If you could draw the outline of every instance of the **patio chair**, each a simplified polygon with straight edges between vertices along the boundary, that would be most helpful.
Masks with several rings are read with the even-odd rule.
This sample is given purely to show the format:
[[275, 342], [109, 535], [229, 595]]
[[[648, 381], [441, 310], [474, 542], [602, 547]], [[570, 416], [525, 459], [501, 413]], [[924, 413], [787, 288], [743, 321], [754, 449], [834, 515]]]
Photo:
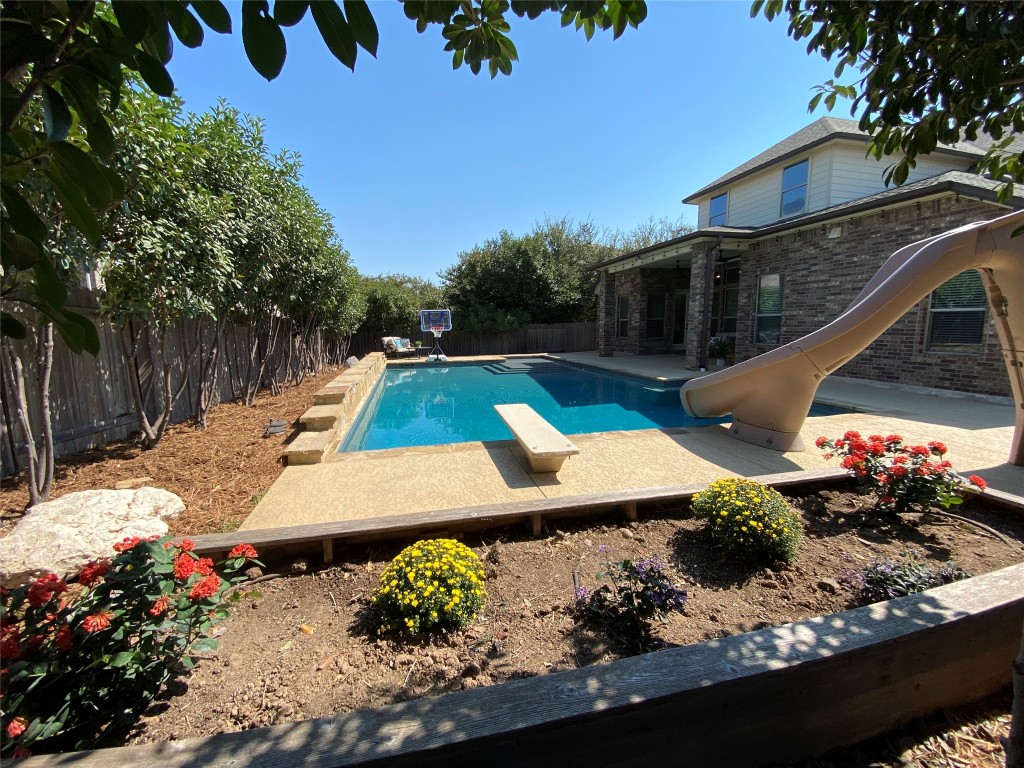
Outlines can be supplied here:
[[400, 359], [404, 355], [408, 355], [417, 356], [417, 349], [411, 344], [409, 340], [398, 337], [390, 337], [382, 337], [382, 342], [384, 346], [385, 355], [389, 357], [393, 356]]

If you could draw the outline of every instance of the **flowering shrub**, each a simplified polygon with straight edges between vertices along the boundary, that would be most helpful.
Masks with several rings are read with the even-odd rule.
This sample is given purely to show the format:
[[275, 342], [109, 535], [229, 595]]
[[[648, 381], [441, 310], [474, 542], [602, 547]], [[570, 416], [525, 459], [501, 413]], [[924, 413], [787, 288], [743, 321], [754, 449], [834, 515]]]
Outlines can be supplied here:
[[752, 561], [768, 558], [789, 562], [794, 559], [802, 537], [801, 519], [779, 493], [773, 489], [745, 479], [722, 479], [711, 484], [708, 489], [695, 495], [692, 500], [692, 510], [697, 518], [707, 520], [707, 530], [713, 540], [727, 551], [743, 560]]
[[615, 562], [605, 562], [603, 571], [597, 574], [597, 579], [610, 578], [611, 584], [604, 584], [592, 592], [582, 587], [576, 589], [576, 619], [589, 621], [603, 628], [612, 640], [633, 651], [641, 653], [652, 649], [654, 645], [650, 620], [655, 619], [666, 623], [670, 612], [683, 610], [687, 597], [686, 591], [675, 586], [664, 572], [665, 565], [652, 559], [633, 561], [627, 559]]
[[237, 545], [222, 564], [227, 581], [218, 576], [211, 559], [195, 556], [190, 539], [175, 545], [170, 537], [147, 539], [130, 538], [114, 546], [115, 557], [85, 565], [76, 583], [69, 584], [51, 573], [28, 584], [0, 594], [0, 651], [4, 665], [0, 675], [4, 726], [0, 735], [0, 753], [5, 757], [25, 756], [30, 752], [90, 748], [109, 727], [134, 715], [151, 700], [180, 665], [187, 669], [195, 664], [190, 654], [213, 650], [217, 641], [206, 637], [215, 623], [226, 616], [225, 591], [245, 576], [232, 576], [257, 555], [249, 544]]
[[931, 569], [919, 560], [919, 553], [913, 550], [902, 553], [900, 561], [888, 559], [873, 562], [859, 571], [847, 571], [841, 574], [839, 581], [856, 592], [865, 603], [873, 603], [922, 592], [928, 589], [968, 578], [970, 574], [949, 561], [938, 569]]
[[466, 545], [451, 539], [420, 540], [403, 550], [386, 568], [371, 599], [371, 605], [377, 620], [379, 633], [398, 631], [411, 634], [439, 629], [461, 629], [467, 626], [484, 606], [487, 596], [484, 586], [484, 569], [478, 557]]
[[871, 435], [863, 439], [859, 432], [850, 430], [840, 439], [817, 438], [816, 443], [828, 460], [836, 455], [842, 456], [841, 466], [857, 478], [861, 492], [876, 495], [876, 510], [893, 515], [905, 512], [924, 512], [934, 505], [948, 506], [963, 503], [960, 494], [963, 487], [970, 485], [982, 491], [987, 485], [978, 475], [963, 477], [954, 471], [950, 462], [942, 457], [947, 453], [946, 445], [935, 440], [924, 445], [906, 445], [900, 435]]

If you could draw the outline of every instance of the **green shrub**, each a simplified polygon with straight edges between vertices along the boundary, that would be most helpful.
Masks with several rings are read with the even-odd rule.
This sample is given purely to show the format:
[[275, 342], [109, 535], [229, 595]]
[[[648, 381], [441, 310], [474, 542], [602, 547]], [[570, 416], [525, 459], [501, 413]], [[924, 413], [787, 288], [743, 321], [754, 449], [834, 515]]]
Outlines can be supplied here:
[[216, 648], [217, 642], [209, 636], [215, 624], [227, 616], [226, 603], [239, 597], [231, 588], [246, 579], [239, 572], [248, 562], [255, 562], [256, 552], [248, 543], [236, 546], [221, 565], [222, 579], [211, 559], [195, 556], [191, 539], [176, 544], [170, 536], [145, 540], [133, 536], [114, 546], [115, 556], [85, 565], [76, 583], [68, 583], [52, 573], [12, 590], [0, 590], [0, 654], [3, 658], [0, 683], [3, 706], [3, 729], [0, 733], [0, 751], [5, 759], [43, 752], [90, 748], [113, 724], [129, 722], [150, 702], [169, 679], [194, 665], [193, 655]]
[[722, 479], [711, 484], [708, 489], [695, 495], [692, 500], [692, 508], [696, 518], [708, 520], [707, 530], [713, 541], [741, 560], [752, 561], [767, 558], [789, 562], [794, 559], [802, 537], [800, 518], [778, 492], [754, 482], [742, 479]]
[[485, 577], [483, 567], [478, 558], [468, 547], [452, 539], [421, 540], [403, 550], [386, 568], [370, 601], [381, 634], [394, 631], [410, 634], [443, 629], [462, 629], [470, 623], [486, 602]]

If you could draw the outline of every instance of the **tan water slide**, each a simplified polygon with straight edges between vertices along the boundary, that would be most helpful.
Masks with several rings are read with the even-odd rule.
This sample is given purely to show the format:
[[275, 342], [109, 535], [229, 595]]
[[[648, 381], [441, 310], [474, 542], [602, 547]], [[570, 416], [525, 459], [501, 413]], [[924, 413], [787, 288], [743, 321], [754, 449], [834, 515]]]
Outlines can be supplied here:
[[1024, 226], [1024, 211], [1018, 211], [989, 221], [973, 223], [901, 248], [888, 259], [841, 316], [824, 327], [796, 341], [714, 374], [687, 381], [679, 393], [686, 412], [699, 417], [735, 416], [728, 432], [739, 440], [782, 451], [799, 451], [805, 448], [799, 434], [820, 382], [855, 356], [939, 285], [967, 269], [980, 270], [1009, 376], [1015, 406], [1016, 422], [1009, 463], [1024, 466], [1024, 233], [1013, 239], [1013, 231]]

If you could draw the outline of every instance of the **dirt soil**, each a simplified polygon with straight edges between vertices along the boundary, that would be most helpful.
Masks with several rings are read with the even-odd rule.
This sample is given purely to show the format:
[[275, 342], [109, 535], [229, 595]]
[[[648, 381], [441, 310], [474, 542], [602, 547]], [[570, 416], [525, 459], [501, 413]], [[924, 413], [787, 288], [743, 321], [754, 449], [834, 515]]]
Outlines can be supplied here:
[[[684, 611], [657, 629], [657, 640], [665, 647], [694, 643], [842, 610], [859, 604], [843, 583], [842, 572], [914, 549], [933, 566], [951, 560], [975, 576], [1023, 560], [1024, 518], [970, 501], [957, 511], [990, 526], [1014, 541], [1012, 547], [974, 526], [940, 520], [927, 524], [910, 517], [901, 525], [864, 524], [864, 498], [844, 490], [825, 490], [792, 497], [805, 522], [805, 539], [794, 565], [750, 569], [731, 564], [713, 549], [685, 508], [665, 509], [660, 516], [628, 524], [613, 520], [563, 526], [536, 540], [509, 532], [464, 538], [486, 564], [489, 599], [480, 619], [465, 632], [415, 642], [377, 638], [366, 622], [369, 599], [385, 566], [404, 544], [340, 548], [338, 566], [270, 579], [252, 586], [221, 628], [220, 647], [167, 697], [151, 707], [124, 742], [138, 743], [200, 736], [329, 715], [606, 662], [621, 656], [598, 631], [577, 624], [573, 619], [574, 571], [591, 588], [605, 558], [655, 558], [667, 564], [667, 571], [690, 595]], [[995, 701], [990, 719], [965, 724], [976, 735], [960, 734], [956, 765], [1001, 766], [1002, 752], [995, 737], [1008, 731], [1008, 701]], [[916, 748], [912, 743], [892, 755], [872, 757], [880, 765], [897, 765]], [[855, 762], [818, 762], [813, 765], [868, 765]], [[920, 747], [924, 757], [938, 747]], [[926, 760], [909, 764], [947, 765]], [[835, 759], [853, 759], [851, 750]]]
[[[657, 638], [667, 646], [704, 640], [841, 610], [856, 603], [840, 582], [841, 572], [915, 547], [935, 564], [951, 559], [975, 575], [1024, 560], [1019, 544], [1015, 550], [990, 535], [963, 524], [902, 525], [887, 530], [864, 523], [861, 498], [836, 489], [793, 497], [805, 520], [805, 539], [797, 561], [788, 568], [748, 570], [729, 565], [710, 548], [685, 508], [663, 509], [657, 516], [628, 525], [609, 519], [563, 526], [534, 541], [511, 530], [463, 539], [487, 562], [489, 600], [480, 620], [466, 632], [414, 644], [378, 639], [365, 627], [366, 607], [381, 571], [404, 544], [338, 548], [336, 567], [288, 574], [252, 585], [220, 631], [221, 647], [153, 704], [132, 731], [107, 741], [104, 746], [184, 738], [337, 713], [609, 661], [620, 655], [599, 634], [576, 625], [571, 616], [574, 571], [587, 586], [595, 586], [606, 546], [610, 558], [655, 557], [666, 563], [670, 574], [690, 592], [685, 612], [658, 629]], [[176, 492], [188, 509], [171, 527], [174, 534], [194, 534], [235, 529], [279, 474], [281, 447], [294, 433], [262, 437], [270, 419], [296, 420], [312, 403], [313, 393], [337, 374], [329, 372], [275, 396], [261, 395], [252, 407], [225, 403], [212, 410], [206, 431], [176, 424], [156, 449], [143, 451], [130, 439], [59, 460], [52, 499], [73, 491], [112, 487], [117, 481], [150, 476], [152, 485]], [[1003, 766], [998, 737], [1009, 732], [1009, 692], [982, 703], [916, 722], [864, 744], [807, 764], [805, 768], [844, 766]], [[20, 517], [28, 499], [23, 478], [6, 478], [0, 491], [0, 536]], [[986, 523], [1017, 541], [1024, 541], [1024, 521], [1020, 516], [970, 504], [956, 510]]]

